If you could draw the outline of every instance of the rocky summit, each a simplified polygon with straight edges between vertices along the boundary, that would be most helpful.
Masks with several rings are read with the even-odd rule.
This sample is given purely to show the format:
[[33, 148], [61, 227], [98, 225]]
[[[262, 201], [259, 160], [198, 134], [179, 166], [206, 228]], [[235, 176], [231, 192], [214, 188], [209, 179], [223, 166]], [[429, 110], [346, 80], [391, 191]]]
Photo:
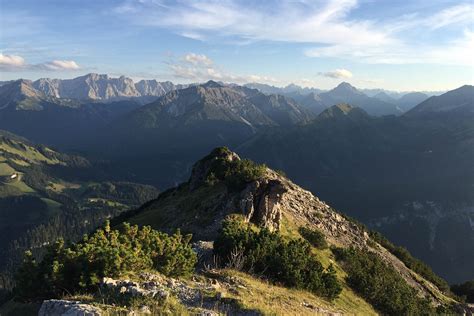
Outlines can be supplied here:
[[420, 296], [427, 298], [436, 305], [443, 304], [446, 297], [438, 287], [415, 272], [386, 248], [374, 240], [363, 226], [340, 213], [308, 191], [298, 186], [282, 175], [268, 168], [258, 177], [237, 188], [231, 188], [215, 179], [216, 162], [232, 163], [243, 161], [236, 153], [223, 149], [216, 149], [209, 155], [195, 164], [190, 178], [187, 182], [165, 192], [157, 199], [146, 204], [140, 209], [130, 212], [123, 220], [138, 224], [148, 224], [158, 230], [171, 231], [177, 228], [193, 234], [194, 238], [201, 240], [214, 240], [218, 234], [222, 221], [231, 214], [241, 214], [246, 221], [273, 231], [283, 231], [294, 230], [298, 231], [298, 227], [304, 227], [321, 231], [330, 245], [346, 248], [358, 248], [366, 250], [379, 256], [384, 263], [394, 268], [410, 287], [414, 288]]

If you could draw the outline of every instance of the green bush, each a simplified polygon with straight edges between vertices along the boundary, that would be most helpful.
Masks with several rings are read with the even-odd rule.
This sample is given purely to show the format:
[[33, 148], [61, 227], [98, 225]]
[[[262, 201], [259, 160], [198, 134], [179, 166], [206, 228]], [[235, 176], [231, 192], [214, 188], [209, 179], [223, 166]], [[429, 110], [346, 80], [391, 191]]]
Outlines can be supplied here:
[[445, 292], [449, 293], [450, 289], [449, 284], [442, 278], [435, 274], [429, 266], [420, 260], [412, 256], [406, 248], [399, 246], [393, 244], [378, 232], [370, 231], [370, 237], [377, 242], [390, 251], [394, 255], [399, 259], [409, 268], [422, 276], [426, 279], [430, 281], [434, 284], [441, 290]]
[[466, 302], [470, 303], [474, 303], [474, 280], [473, 280], [457, 285], [452, 285], [451, 288], [452, 292], [454, 293], [465, 300]]
[[409, 286], [403, 278], [391, 267], [385, 264], [377, 254], [357, 249], [352, 249], [332, 248], [337, 260], [341, 262], [344, 269], [348, 275], [346, 279], [349, 286], [355, 290], [379, 311], [383, 314], [392, 315], [434, 315], [435, 311], [427, 299], [423, 299], [417, 296], [416, 290]]
[[214, 244], [214, 252], [221, 258], [229, 262], [235, 259], [235, 254], [241, 254], [242, 269], [264, 275], [276, 282], [281, 282], [284, 286], [306, 289], [318, 295], [333, 299], [337, 297], [342, 290], [340, 283], [337, 279], [334, 268], [330, 265], [326, 270], [311, 252], [311, 247], [309, 243], [301, 239], [291, 239], [287, 240], [277, 233], [264, 229], [258, 231], [252, 230], [251, 226], [235, 219], [223, 221], [223, 226]]
[[66, 247], [61, 239], [48, 249], [41, 262], [36, 262], [31, 252], [27, 252], [23, 263], [16, 274], [16, 295], [22, 298], [38, 298], [59, 296], [65, 293], [73, 293], [83, 290], [94, 290], [103, 277], [118, 277], [125, 272], [154, 269], [170, 276], [184, 276], [192, 274], [197, 258], [189, 243], [191, 236], [183, 236], [178, 232], [171, 236], [154, 230], [147, 226], [140, 228], [124, 223], [120, 230], [111, 230], [107, 222], [105, 227], [98, 230], [90, 236], [86, 236], [81, 242]]
[[317, 248], [320, 249], [326, 249], [328, 246], [324, 234], [318, 230], [304, 227], [300, 227], [299, 231], [303, 238], [305, 238], [312, 246]]
[[231, 153], [231, 151], [225, 147], [220, 147], [215, 149], [206, 157], [202, 161], [203, 163], [207, 161], [211, 162], [208, 172], [205, 178], [205, 183], [209, 185], [213, 185], [221, 181], [227, 184], [232, 189], [242, 189], [245, 184], [253, 181], [261, 177], [265, 174], [266, 168], [265, 164], [257, 164], [250, 160], [246, 159], [230, 161], [226, 159], [226, 155]]

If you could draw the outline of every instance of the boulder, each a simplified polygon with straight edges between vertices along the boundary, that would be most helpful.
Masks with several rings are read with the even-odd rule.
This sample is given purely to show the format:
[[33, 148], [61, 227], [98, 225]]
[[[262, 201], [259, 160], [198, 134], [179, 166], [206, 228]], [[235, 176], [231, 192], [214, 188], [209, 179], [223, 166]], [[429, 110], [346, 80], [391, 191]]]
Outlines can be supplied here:
[[81, 303], [77, 301], [60, 300], [52, 299], [50, 300], [44, 300], [38, 313], [38, 316], [97, 316], [102, 315], [102, 311], [97, 307], [90, 305]]

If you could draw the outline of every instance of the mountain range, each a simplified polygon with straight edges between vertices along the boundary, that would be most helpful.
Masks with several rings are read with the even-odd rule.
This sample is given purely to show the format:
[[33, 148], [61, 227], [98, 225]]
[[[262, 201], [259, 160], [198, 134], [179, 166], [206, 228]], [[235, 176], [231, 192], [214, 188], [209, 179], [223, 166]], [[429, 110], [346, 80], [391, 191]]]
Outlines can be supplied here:
[[[155, 98], [163, 95], [170, 91], [184, 87], [183, 85], [176, 85], [169, 81], [163, 82], [159, 82], [155, 80], [141, 80], [135, 83], [132, 79], [123, 76], [116, 78], [111, 77], [105, 74], [90, 73], [73, 79], [58, 79], [42, 78], [35, 81], [28, 81], [32, 88], [40, 92], [45, 96], [57, 98], [68, 99], [104, 101], [107, 102], [134, 98], [144, 103], [152, 101]], [[3, 86], [10, 82], [3, 82]]]
[[399, 115], [403, 112], [396, 105], [374, 97], [374, 98], [369, 97], [348, 83], [343, 82], [333, 89], [327, 92], [320, 93], [319, 96], [323, 104], [324, 104], [328, 107], [340, 103], [346, 103], [364, 109], [368, 113], [375, 116], [390, 115]]
[[[174, 84], [170, 81], [160, 82], [153, 80], [141, 80], [135, 83], [132, 79], [124, 76], [114, 78], [104, 74], [92, 73], [72, 79], [58, 79], [42, 78], [35, 81], [23, 80], [29, 87], [31, 94], [40, 94], [44, 97], [60, 99], [74, 99], [82, 102], [87, 101], [112, 102], [122, 100], [131, 100], [143, 104], [151, 102], [171, 91], [184, 88], [190, 85]], [[244, 86], [256, 90], [268, 95], [273, 94], [283, 95], [316, 111], [315, 114], [320, 113], [321, 107], [325, 108], [341, 102], [363, 107], [369, 114], [377, 116], [391, 114], [400, 114], [427, 98], [425, 93], [394, 93], [389, 91], [381, 90], [376, 94], [366, 95], [363, 90], [359, 90], [344, 82], [337, 87], [329, 91], [325, 91], [315, 88], [303, 88], [294, 84], [281, 88], [264, 84], [251, 83]], [[3, 81], [0, 86], [8, 85], [13, 82]]]
[[388, 115], [399, 115], [415, 106], [429, 97], [428, 95], [420, 92], [398, 93], [396, 94], [392, 92], [379, 89], [376, 93], [370, 93], [370, 96], [365, 93], [366, 90], [358, 89], [346, 82], [343, 82], [332, 90], [326, 91], [313, 88], [303, 88], [293, 85], [282, 88], [261, 84], [248, 84], [244, 86], [255, 88], [266, 94], [280, 94], [292, 98], [302, 105], [310, 109], [316, 114], [320, 113], [330, 106], [341, 103], [345, 103], [360, 107], [367, 111], [371, 115], [377, 116]]
[[[394, 105], [389, 93], [368, 96], [346, 82], [327, 92], [309, 91], [299, 99], [280, 94], [268, 94], [250, 87], [213, 82], [178, 87], [144, 105], [134, 96], [118, 101], [106, 100], [57, 98], [35, 88], [34, 81], [20, 80], [0, 85], [0, 127], [59, 151], [79, 154], [88, 160], [104, 162], [103, 171], [121, 181], [150, 184], [162, 188], [173, 186], [187, 178], [191, 171], [193, 162], [217, 146], [229, 146], [241, 154], [285, 172], [303, 186], [346, 213], [387, 234], [389, 238], [405, 246], [431, 264], [438, 273], [452, 281], [462, 281], [473, 277], [467, 262], [472, 259], [474, 241], [472, 223], [474, 199], [472, 195], [473, 127], [472, 102], [474, 94], [472, 86], [466, 86], [425, 100], [426, 95], [416, 93], [397, 99]], [[96, 92], [93, 97], [104, 97], [113, 95]], [[101, 91], [104, 85], [92, 85]], [[458, 232], [455, 238], [450, 235], [454, 231]], [[412, 103], [422, 100], [417, 106]]]

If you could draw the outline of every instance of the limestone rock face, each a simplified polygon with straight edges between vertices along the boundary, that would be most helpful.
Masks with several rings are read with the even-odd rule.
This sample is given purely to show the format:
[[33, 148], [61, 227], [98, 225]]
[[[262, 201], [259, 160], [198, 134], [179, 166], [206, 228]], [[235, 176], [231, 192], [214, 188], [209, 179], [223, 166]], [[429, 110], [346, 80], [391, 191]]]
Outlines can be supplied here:
[[31, 83], [36, 90], [47, 96], [58, 98], [68, 98], [85, 100], [89, 99], [92, 100], [111, 101], [132, 98], [152, 96], [157, 97], [164, 95], [169, 92], [184, 87], [181, 85], [175, 85], [170, 82], [158, 82], [155, 80], [143, 80], [136, 83], [130, 78], [122, 76], [118, 78], [109, 77], [108, 75], [91, 73], [86, 75], [71, 79], [57, 79], [41, 78]]
[[50, 300], [45, 300], [42, 304], [37, 316], [99, 316], [103, 314], [100, 309], [92, 305], [84, 304], [76, 301], [60, 300], [52, 299]]
[[270, 180], [265, 178], [251, 183], [241, 192], [241, 198], [239, 202], [239, 205], [245, 215], [247, 220], [272, 231], [280, 229], [281, 211], [280, 202], [283, 195], [287, 190], [283, 184], [278, 180]]

